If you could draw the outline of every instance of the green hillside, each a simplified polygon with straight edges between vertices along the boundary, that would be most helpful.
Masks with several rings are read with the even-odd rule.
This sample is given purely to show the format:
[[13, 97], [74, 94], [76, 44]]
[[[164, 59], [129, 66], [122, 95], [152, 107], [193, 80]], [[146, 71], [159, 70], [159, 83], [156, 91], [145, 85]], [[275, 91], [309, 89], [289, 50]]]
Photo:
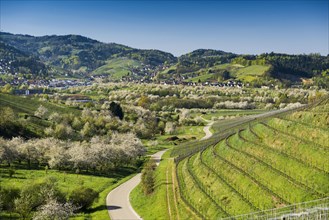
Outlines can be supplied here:
[[49, 71], [53, 73], [61, 72], [64, 73], [82, 73], [86, 74], [106, 64], [106, 61], [114, 58], [125, 57], [142, 62], [147, 65], [156, 66], [165, 63], [175, 63], [177, 59], [172, 54], [156, 50], [144, 50], [136, 49], [126, 46], [114, 43], [104, 43], [79, 35], [69, 35], [59, 36], [55, 35], [38, 37], [27, 35], [16, 35], [4, 32], [0, 32], [0, 42], [23, 52], [28, 55], [38, 57], [43, 62], [51, 67]]
[[39, 76], [39, 77], [43, 76], [43, 77], [47, 76], [47, 68], [45, 64], [41, 62], [39, 58], [36, 56], [31, 56], [15, 48], [0, 42], [0, 63], [2, 67], [6, 67], [9, 72], [13, 74], [15, 73], [26, 74], [34, 74]]
[[[266, 53], [258, 55], [240, 55], [219, 50], [205, 49], [199, 49], [177, 57], [169, 53], [157, 50], [149, 50], [137, 49], [114, 43], [105, 43], [78, 35], [68, 35], [60, 36], [54, 35], [37, 37], [33, 36], [0, 32], [0, 68], [6, 73], [18, 73], [26, 78], [53, 78], [65, 76], [73, 78], [81, 78], [92, 75], [112, 75], [111, 80], [118, 80], [130, 70], [130, 63], [137, 64], [142, 64], [147, 68], [148, 72], [139, 71], [141, 76], [133, 79], [145, 79], [150, 80], [151, 76], [156, 75], [155, 82], [169, 80], [179, 82], [187, 81], [198, 82], [210, 81], [219, 82], [230, 80], [238, 80], [256, 87], [264, 85], [276, 85], [288, 87], [294, 84], [304, 84], [308, 86], [316, 85], [321, 88], [329, 88], [329, 57], [318, 54], [310, 54], [294, 55], [275, 53]], [[11, 67], [9, 72], [7, 66]]]
[[270, 67], [270, 65], [253, 65], [247, 67], [239, 68], [236, 73], [236, 78], [239, 80], [246, 82], [251, 82], [258, 78], [259, 77], [263, 77], [269, 69]]
[[328, 125], [329, 111], [329, 100], [327, 99], [318, 105], [289, 113], [282, 113], [266, 118], [255, 121], [245, 120], [243, 124], [237, 119], [213, 128], [216, 130], [221, 129], [226, 130], [230, 127], [235, 126], [233, 130], [225, 135], [214, 135], [211, 139], [188, 145], [176, 147], [172, 152], [173, 156], [178, 155], [177, 162], [177, 173], [180, 195], [188, 207], [201, 218], [209, 219], [222, 218], [254, 212], [257, 213], [247, 217], [254, 218], [265, 213], [271, 218], [271, 213], [258, 211], [276, 208], [283, 213], [298, 212], [303, 211], [297, 207], [282, 208], [292, 204], [329, 197], [329, 147], [328, 143], [329, 135]]
[[190, 73], [185, 75], [192, 76], [196, 75], [198, 76], [187, 79], [187, 81], [192, 82], [197, 82], [216, 81], [223, 82], [229, 80], [238, 80], [244, 82], [253, 82], [259, 78], [263, 78], [270, 69], [271, 65], [258, 65], [244, 66], [237, 64], [223, 64], [219, 65], [216, 65], [210, 68], [205, 68], [198, 70], [200, 71]]
[[126, 58], [117, 58], [106, 61], [106, 64], [100, 67], [93, 71], [93, 75], [110, 75], [111, 79], [116, 80], [118, 80], [125, 76], [132, 74], [133, 69], [136, 69], [141, 68], [141, 62], [134, 60]]
[[[18, 96], [0, 93], [0, 112], [4, 111], [8, 107], [13, 110], [15, 119], [11, 122], [15, 123], [12, 127], [2, 130], [2, 126], [0, 126], [3, 133], [2, 136], [8, 137], [15, 136], [22, 136], [28, 138], [33, 137], [44, 136], [44, 130], [48, 127], [52, 125], [52, 122], [47, 120], [50, 115], [55, 112], [62, 115], [67, 114], [77, 115], [75, 116], [81, 115], [80, 110], [68, 107], [68, 106], [41, 101], [36, 98]], [[41, 105], [45, 107], [48, 111], [44, 119], [35, 116], [34, 114]]]

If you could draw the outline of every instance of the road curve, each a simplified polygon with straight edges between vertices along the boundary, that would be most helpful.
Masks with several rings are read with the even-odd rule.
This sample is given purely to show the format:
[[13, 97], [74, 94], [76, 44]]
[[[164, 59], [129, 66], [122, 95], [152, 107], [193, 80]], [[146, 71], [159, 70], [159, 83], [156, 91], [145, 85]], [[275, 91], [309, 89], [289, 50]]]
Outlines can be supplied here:
[[211, 133], [210, 129], [214, 122], [212, 121], [205, 120], [208, 122], [209, 122], [203, 129], [204, 133], [205, 131], [205, 136], [200, 139], [203, 140], [210, 138], [212, 135], [212, 131]]
[[[112, 220], [129, 220], [142, 219], [133, 209], [130, 203], [129, 198], [130, 192], [140, 183], [141, 179], [141, 173], [140, 173], [135, 176], [126, 182], [122, 184], [113, 190], [107, 195], [106, 202], [107, 207], [109, 215]], [[157, 165], [159, 165], [162, 155], [168, 150], [163, 150], [156, 153], [151, 156], [155, 161]]]

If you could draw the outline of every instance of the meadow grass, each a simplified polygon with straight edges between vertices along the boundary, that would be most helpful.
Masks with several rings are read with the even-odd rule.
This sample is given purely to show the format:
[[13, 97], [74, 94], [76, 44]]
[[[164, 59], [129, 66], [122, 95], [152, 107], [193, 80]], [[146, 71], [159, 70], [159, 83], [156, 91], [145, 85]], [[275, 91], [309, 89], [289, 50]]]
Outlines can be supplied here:
[[[213, 198], [219, 206], [223, 208], [225, 211], [231, 215], [235, 215], [255, 211], [252, 207], [244, 201], [228, 186], [221, 180], [202, 163], [200, 159], [200, 153], [199, 153], [191, 157], [191, 163], [192, 169], [195, 174], [202, 184], [208, 191], [209, 196]], [[229, 205], [234, 203], [234, 206]]]
[[[229, 71], [232, 77], [246, 82], [251, 82], [258, 78], [258, 77], [262, 76], [269, 70], [270, 66], [271, 65], [255, 65], [247, 66], [245, 67], [241, 65], [231, 64], [222, 64], [220, 65], [216, 65], [210, 68], [216, 72], [216, 70], [225, 70]], [[218, 79], [214, 78], [215, 74], [209, 73], [208, 72], [208, 68], [203, 68], [196, 72], [193, 72], [200, 74], [199, 76], [191, 78], [185, 81], [192, 82], [200, 82], [198, 81], [205, 82], [211, 80], [216, 80]]]
[[[56, 186], [66, 195], [67, 199], [73, 190], [82, 186], [94, 189], [95, 191], [99, 192], [99, 197], [98, 201], [95, 201], [91, 208], [84, 213], [79, 213], [72, 219], [107, 219], [109, 218], [105, 201], [107, 195], [112, 189], [126, 181], [134, 175], [132, 169], [128, 169], [119, 171], [113, 171], [110, 177], [102, 176], [98, 176], [83, 174], [78, 174], [61, 171], [53, 170], [39, 170], [15, 169], [15, 175], [11, 178], [9, 177], [8, 172], [8, 168], [2, 165], [0, 169], [0, 174], [1, 178], [0, 185], [5, 188], [11, 187], [19, 189], [34, 182], [42, 181], [46, 178], [50, 178], [56, 182]], [[8, 212], [6, 215], [4, 212], [4, 216], [0, 215], [3, 218], [8, 217]], [[13, 217], [18, 216], [14, 214]]]
[[81, 116], [81, 111], [77, 109], [60, 104], [57, 104], [46, 101], [44, 102], [35, 97], [25, 96], [19, 96], [0, 93], [0, 99], [1, 107], [9, 107], [20, 117], [21, 121], [25, 127], [37, 135], [42, 136], [45, 128], [49, 127], [52, 123], [48, 120], [39, 118], [34, 116], [34, 114], [37, 109], [41, 105], [48, 109], [47, 118], [50, 114], [55, 112], [61, 114], [72, 114], [76, 116]]
[[93, 71], [94, 76], [95, 75], [101, 75], [105, 74], [110, 75], [112, 79], [116, 79], [117, 80], [122, 78], [122, 77], [127, 75], [128, 73], [131, 74], [131, 70], [134, 68], [139, 68], [141, 67], [141, 63], [135, 60], [130, 59], [126, 58], [117, 58], [107, 61], [106, 64], [100, 67]]
[[249, 66], [242, 68], [238, 69], [236, 72], [236, 77], [241, 80], [248, 82], [250, 82], [256, 79], [258, 78], [256, 77], [262, 76], [266, 73], [265, 72], [269, 70], [270, 66], [268, 65], [251, 65], [253, 66]]
[[30, 115], [33, 115], [40, 105], [42, 105], [47, 108], [50, 113], [55, 112], [59, 113], [60, 114], [67, 114], [71, 113], [74, 115], [80, 115], [81, 111], [77, 109], [60, 104], [57, 104], [45, 101], [41, 101], [37, 98], [36, 97], [12, 95], [0, 93], [0, 99], [1, 107], [11, 107], [15, 112], [20, 113], [26, 113]]
[[189, 82], [196, 82], [196, 83], [200, 81], [200, 82], [204, 82], [209, 80], [213, 78], [214, 75], [212, 74], [202, 74], [202, 75], [195, 77], [192, 78], [187, 80]]
[[208, 120], [212, 120], [213, 118], [217, 119], [220, 117], [227, 117], [234, 116], [238, 117], [241, 116], [258, 114], [266, 112], [266, 110], [259, 109], [247, 110], [238, 110], [234, 109], [230, 110], [226, 109], [222, 109], [218, 110], [213, 111], [215, 112], [210, 112], [202, 116], [204, 119]]

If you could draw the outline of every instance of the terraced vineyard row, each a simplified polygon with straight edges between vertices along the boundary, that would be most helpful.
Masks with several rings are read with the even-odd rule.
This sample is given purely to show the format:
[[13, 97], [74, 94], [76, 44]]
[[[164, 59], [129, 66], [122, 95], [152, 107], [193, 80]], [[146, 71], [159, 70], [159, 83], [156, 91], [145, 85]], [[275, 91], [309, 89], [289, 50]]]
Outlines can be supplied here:
[[[329, 197], [329, 107], [329, 101], [327, 99], [311, 107], [304, 107], [300, 111], [282, 112], [259, 118], [245, 118], [239, 125], [237, 121], [223, 123], [222, 134], [216, 134], [210, 139], [204, 141], [187, 144], [180, 149], [176, 150], [177, 177], [181, 194], [185, 203], [200, 217], [208, 219], [221, 218], [228, 219], [233, 216], [243, 215], [247, 213], [254, 213], [253, 218], [264, 216], [278, 217], [282, 213], [297, 212], [301, 211], [293, 204]], [[329, 206], [324, 209], [313, 209], [312, 213], [317, 210], [327, 210], [325, 214], [328, 214]], [[273, 210], [270, 214], [267, 210]]]

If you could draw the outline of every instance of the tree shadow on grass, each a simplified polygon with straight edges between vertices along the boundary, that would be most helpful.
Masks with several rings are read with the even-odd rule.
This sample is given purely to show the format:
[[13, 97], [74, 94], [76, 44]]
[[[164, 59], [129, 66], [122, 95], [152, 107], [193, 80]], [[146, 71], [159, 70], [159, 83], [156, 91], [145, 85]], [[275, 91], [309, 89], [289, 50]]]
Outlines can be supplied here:
[[10, 177], [9, 175], [4, 175], [2, 176], [0, 175], [1, 178], [6, 179], [28, 179], [25, 177], [14, 176]]
[[155, 185], [154, 188], [155, 189], [161, 187], [163, 185], [172, 185], [172, 182], [168, 182], [168, 183], [165, 181], [161, 181], [161, 182]]
[[88, 213], [94, 213], [94, 212], [106, 210], [108, 207], [105, 205], [100, 205], [99, 206], [92, 208], [90, 208], [84, 212]]

